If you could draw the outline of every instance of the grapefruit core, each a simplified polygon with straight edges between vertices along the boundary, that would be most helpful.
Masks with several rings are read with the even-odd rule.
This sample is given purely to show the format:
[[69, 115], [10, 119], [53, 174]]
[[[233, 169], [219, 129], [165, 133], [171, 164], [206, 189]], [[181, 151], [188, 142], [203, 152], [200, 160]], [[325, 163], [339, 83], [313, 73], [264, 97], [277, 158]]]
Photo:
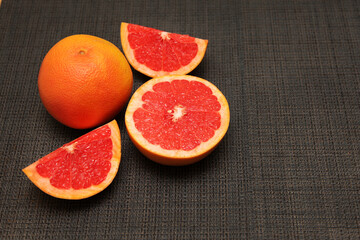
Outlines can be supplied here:
[[202, 60], [205, 54], [208, 42], [209, 41], [184, 35], [162, 31], [155, 29], [134, 24], [124, 23], [121, 24], [121, 42], [124, 53], [130, 64], [138, 71], [150, 77], [155, 77], [178, 74], [187, 74], [197, 67]]
[[194, 163], [202, 159], [210, 153], [219, 143], [226, 133], [229, 125], [230, 117], [229, 107], [225, 97], [216, 86], [206, 80], [197, 77], [186, 75], [173, 75], [155, 78], [148, 81], [136, 90], [129, 102], [125, 115], [125, 124], [131, 140], [135, 145], [145, 156], [154, 161], [163, 165], [180, 166]]
[[116, 120], [113, 121], [94, 130], [66, 144], [23, 169], [23, 171], [32, 182], [40, 189], [53, 197], [65, 199], [81, 199], [90, 197], [100, 192], [110, 185], [117, 173], [120, 161], [121, 151], [121, 144], [120, 133]]

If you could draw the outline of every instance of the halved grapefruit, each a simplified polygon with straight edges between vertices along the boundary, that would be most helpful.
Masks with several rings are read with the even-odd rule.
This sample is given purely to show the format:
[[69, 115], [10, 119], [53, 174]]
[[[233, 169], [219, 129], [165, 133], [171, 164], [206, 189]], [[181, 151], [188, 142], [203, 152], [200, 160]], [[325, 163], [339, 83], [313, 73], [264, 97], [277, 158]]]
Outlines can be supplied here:
[[230, 113], [228, 103], [225, 97], [216, 86], [206, 80], [196, 77], [188, 75], [170, 75], [151, 79], [138, 88], [131, 98], [125, 113], [125, 122], [130, 138], [138, 149], [147, 157], [152, 160], [163, 165], [180, 166], [194, 163], [202, 159], [210, 153], [219, 143], [226, 133], [229, 125], [230, 117]]
[[23, 169], [23, 171], [32, 182], [40, 189], [51, 196], [64, 199], [83, 199], [94, 195], [102, 191], [112, 182], [118, 171], [121, 154], [121, 144], [120, 133], [116, 120], [113, 121], [94, 130], [66, 144]]
[[205, 54], [208, 42], [207, 40], [197, 38], [186, 35], [176, 34], [134, 24], [124, 23], [121, 24], [121, 41], [123, 50], [130, 64], [138, 71], [150, 77], [155, 77], [178, 74], [187, 74], [197, 67], [202, 60]]

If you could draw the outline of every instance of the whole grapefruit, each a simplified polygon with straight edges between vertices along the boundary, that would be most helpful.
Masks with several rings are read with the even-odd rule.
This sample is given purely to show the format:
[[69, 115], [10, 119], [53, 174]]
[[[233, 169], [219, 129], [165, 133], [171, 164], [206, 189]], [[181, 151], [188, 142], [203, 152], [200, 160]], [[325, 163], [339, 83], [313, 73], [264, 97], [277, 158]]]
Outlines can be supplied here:
[[108, 41], [95, 36], [81, 34], [69, 36], [61, 40], [52, 47], [46, 55], [41, 65], [38, 77], [38, 87], [41, 100], [48, 112], [57, 120], [63, 124], [72, 128], [81, 129], [92, 128], [109, 121], [115, 117], [125, 105], [129, 99], [131, 94], [133, 83], [133, 76], [130, 66], [122, 53], [115, 45]]

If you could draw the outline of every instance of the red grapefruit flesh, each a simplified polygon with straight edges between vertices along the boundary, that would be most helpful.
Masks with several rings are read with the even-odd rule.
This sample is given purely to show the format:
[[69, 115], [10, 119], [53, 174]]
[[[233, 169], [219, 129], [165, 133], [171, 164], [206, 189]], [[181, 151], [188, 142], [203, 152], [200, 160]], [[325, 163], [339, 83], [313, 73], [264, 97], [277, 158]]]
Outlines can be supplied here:
[[208, 42], [209, 41], [184, 35], [162, 31], [155, 29], [138, 25], [126, 23], [121, 23], [121, 40], [123, 50], [130, 64], [138, 71], [150, 77], [155, 77], [178, 74], [187, 74], [197, 67], [202, 60], [205, 54]]
[[138, 149], [147, 157], [152, 160], [161, 164], [176, 166], [186, 165], [194, 163], [202, 159], [210, 153], [219, 143], [226, 133], [229, 125], [230, 117], [229, 107], [226, 99], [219, 89], [209, 82], [203, 79], [197, 77], [186, 75], [174, 75], [155, 78], [148, 81], [139, 88], [133, 95], [128, 105], [125, 115], [125, 122], [130, 138]]
[[94, 130], [66, 144], [23, 169], [23, 171], [32, 182], [39, 188], [46, 193], [54, 197], [65, 199], [83, 199], [94, 195], [105, 189], [113, 180], [117, 173], [120, 161], [121, 151], [121, 146], [120, 133], [116, 120], [113, 121]]

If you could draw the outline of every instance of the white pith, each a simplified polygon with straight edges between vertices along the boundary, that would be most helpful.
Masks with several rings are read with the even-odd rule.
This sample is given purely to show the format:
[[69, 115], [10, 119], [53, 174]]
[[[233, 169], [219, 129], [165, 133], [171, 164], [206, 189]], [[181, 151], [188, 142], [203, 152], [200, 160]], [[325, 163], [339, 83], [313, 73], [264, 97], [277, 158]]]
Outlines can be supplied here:
[[75, 148], [75, 142], [74, 144], [68, 145], [63, 147], [67, 152], [72, 153], [74, 152]]
[[168, 110], [168, 113], [172, 115], [172, 121], [176, 122], [183, 117], [186, 113], [186, 108], [181, 105], [176, 105], [178, 106], [175, 106], [173, 110]]
[[163, 40], [169, 40], [170, 39], [169, 34], [168, 32], [164, 32], [164, 31], [160, 33], [161, 36]]

